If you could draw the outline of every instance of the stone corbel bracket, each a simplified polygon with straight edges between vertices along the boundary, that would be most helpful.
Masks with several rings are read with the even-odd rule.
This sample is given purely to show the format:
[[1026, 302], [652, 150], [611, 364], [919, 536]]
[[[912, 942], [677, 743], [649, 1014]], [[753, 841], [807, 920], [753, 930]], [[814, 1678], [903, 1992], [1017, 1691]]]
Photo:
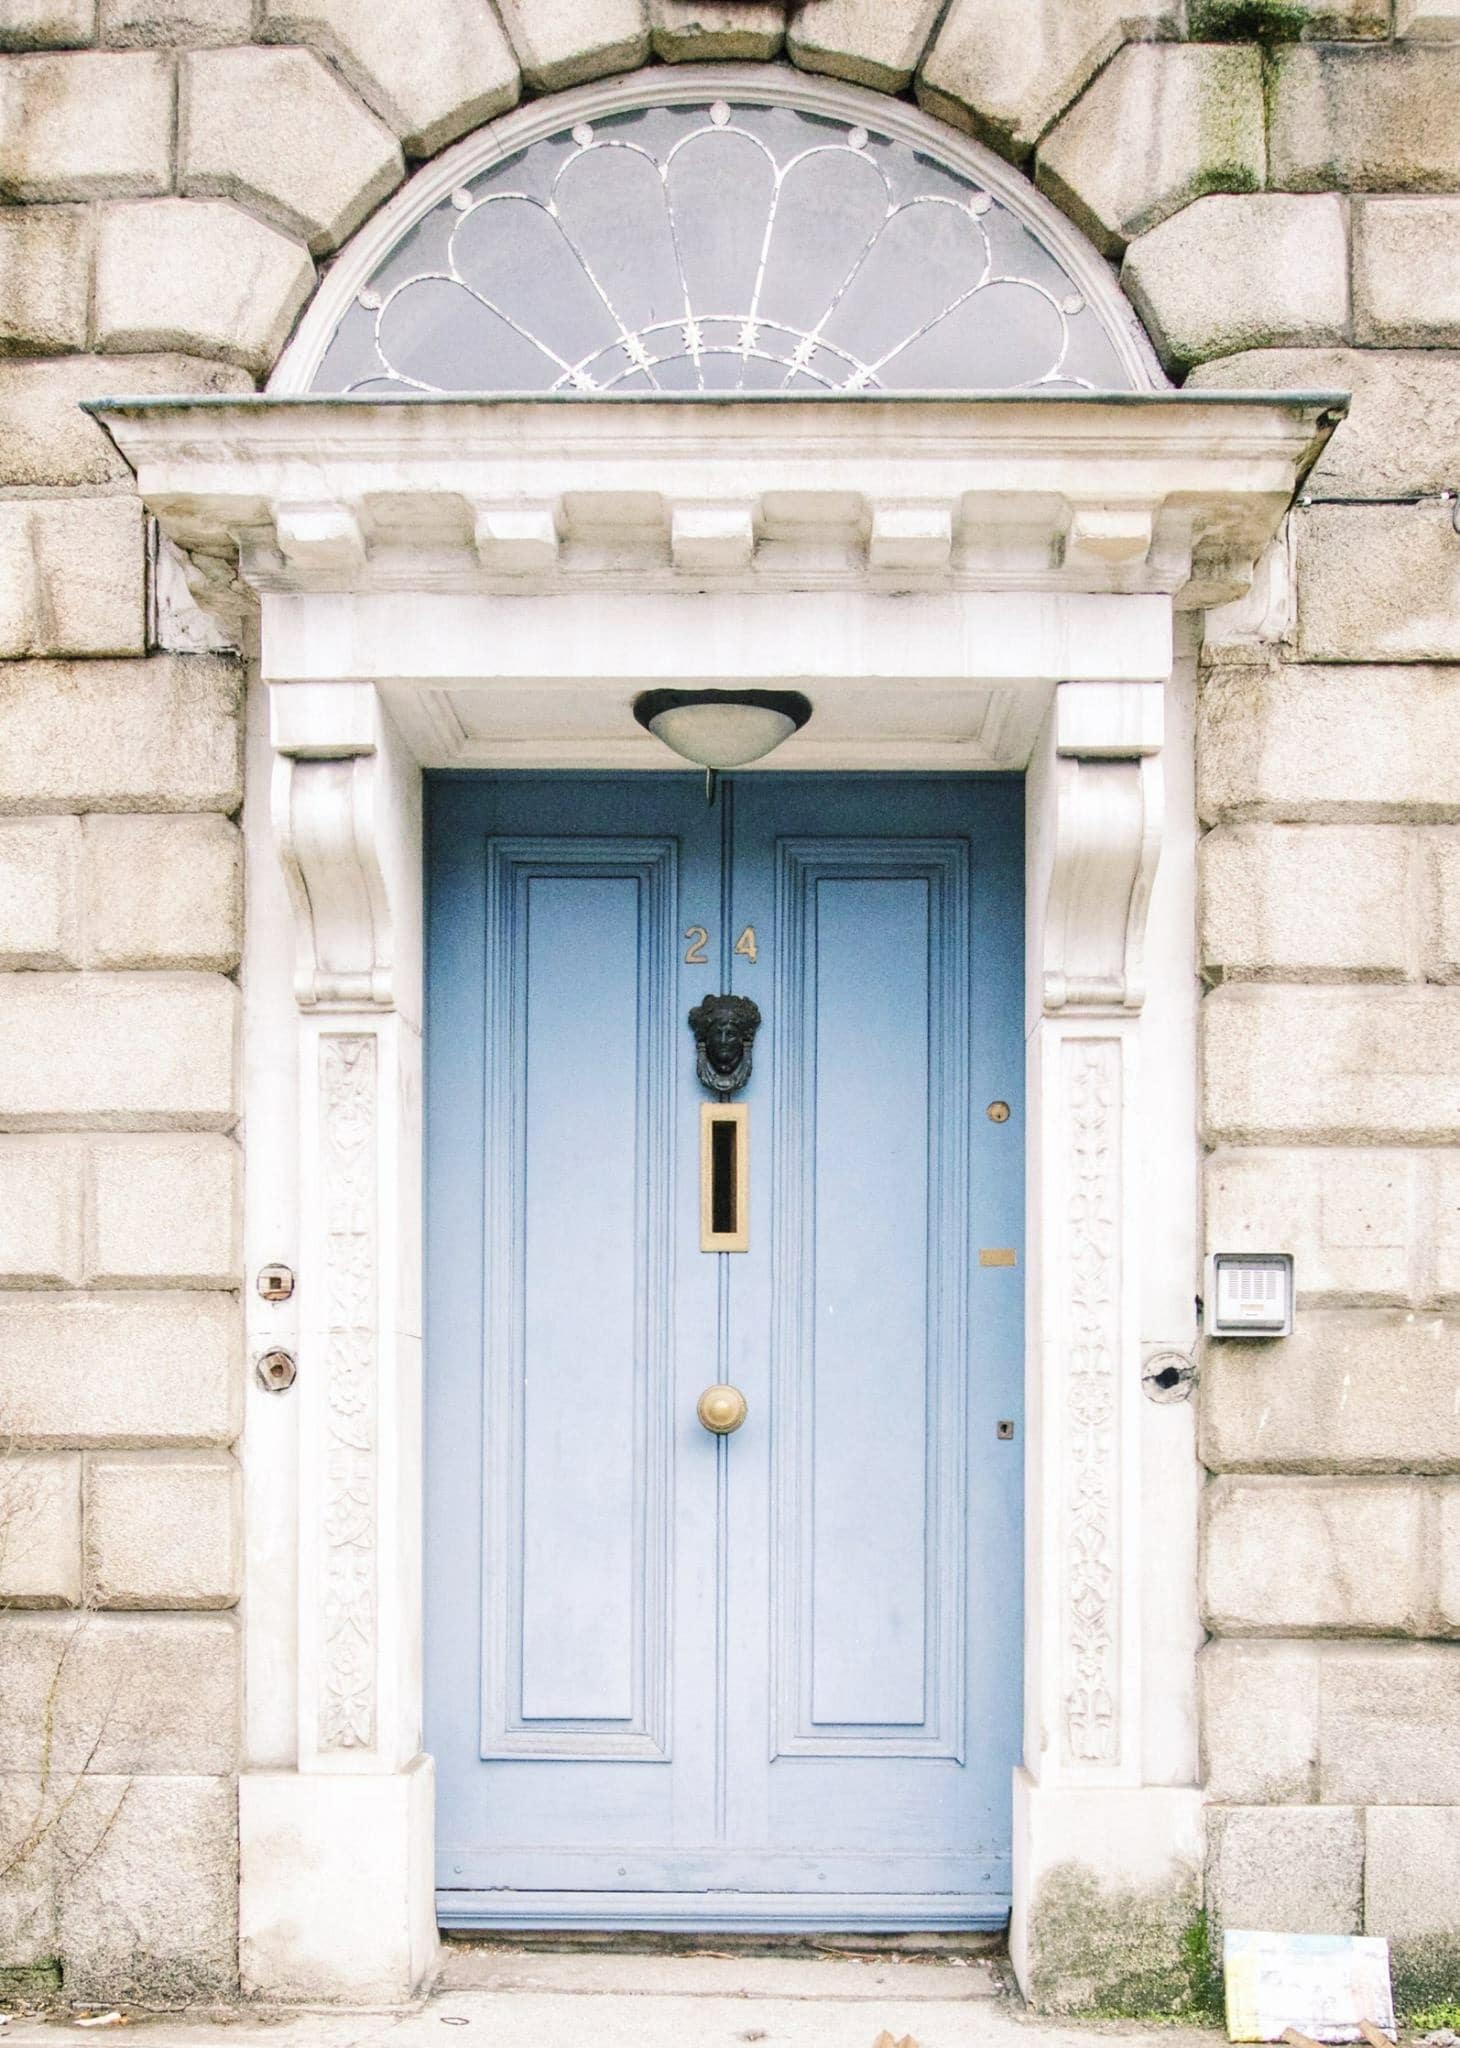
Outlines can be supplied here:
[[1159, 757], [1163, 736], [1163, 688], [1155, 682], [1117, 685], [1062, 684], [1054, 706], [1054, 838], [1045, 910], [1042, 979], [1044, 1008], [1049, 1014], [1077, 1010], [1139, 1012], [1145, 997], [1145, 933], [1151, 890], [1159, 857], [1163, 817], [1163, 776]]
[[275, 758], [272, 792], [273, 827], [294, 913], [296, 941], [295, 996], [301, 1008], [389, 1009], [393, 1003], [394, 934], [388, 887], [380, 855], [385, 774], [380, 709], [375, 690], [366, 684], [274, 685], [271, 689], [271, 726]]

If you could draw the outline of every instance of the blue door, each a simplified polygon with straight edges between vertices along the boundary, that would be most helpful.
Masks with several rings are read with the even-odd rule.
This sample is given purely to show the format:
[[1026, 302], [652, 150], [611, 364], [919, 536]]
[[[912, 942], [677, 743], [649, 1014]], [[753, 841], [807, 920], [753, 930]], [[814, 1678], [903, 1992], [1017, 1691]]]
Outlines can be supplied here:
[[[724, 780], [712, 809], [696, 776], [440, 778], [431, 787], [428, 1015], [427, 1744], [438, 1764], [438, 1904], [446, 1926], [876, 1929], [994, 1926], [1009, 1909], [1010, 1776], [1019, 1749], [1021, 1652], [1021, 790], [993, 778], [757, 775]], [[760, 1009], [749, 1081], [727, 1097], [700, 1080], [688, 1012], [706, 995], [734, 992]], [[744, 1425], [719, 1435], [697, 1418], [700, 1395], [717, 1384], [744, 1395]]]

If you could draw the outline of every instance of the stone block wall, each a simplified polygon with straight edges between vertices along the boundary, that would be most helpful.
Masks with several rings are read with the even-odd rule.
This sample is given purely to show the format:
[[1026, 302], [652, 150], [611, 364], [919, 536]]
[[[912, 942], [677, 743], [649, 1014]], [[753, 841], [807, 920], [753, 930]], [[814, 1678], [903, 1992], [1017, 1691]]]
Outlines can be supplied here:
[[396, 0], [0, 0], [0, 1437], [6, 1512], [0, 1599], [0, 1967], [64, 1965], [75, 1996], [216, 1997], [234, 1984], [239, 1420], [245, 1372], [237, 1289], [240, 662], [160, 647], [143, 520], [126, 472], [78, 401], [111, 393], [244, 391], [266, 375], [330, 254], [419, 161], [518, 100], [656, 60], [774, 59], [907, 96], [1021, 164], [1118, 268], [1173, 376], [1203, 386], [1351, 388], [1356, 400], [1296, 513], [1263, 633], [1210, 632], [1199, 735], [1208, 1231], [1214, 1244], [1288, 1245], [1299, 1258], [1300, 1333], [1286, 1346], [1210, 1345], [1204, 1365], [1203, 1767], [1212, 1800], [1208, 1900], [1216, 1921], [1374, 1929], [1395, 1937], [1404, 1999], [1460, 1978], [1460, 1564], [1460, 744], [1460, 171], [1460, 13], [1449, 0], [569, 0], [414, 0], [406, 33]]

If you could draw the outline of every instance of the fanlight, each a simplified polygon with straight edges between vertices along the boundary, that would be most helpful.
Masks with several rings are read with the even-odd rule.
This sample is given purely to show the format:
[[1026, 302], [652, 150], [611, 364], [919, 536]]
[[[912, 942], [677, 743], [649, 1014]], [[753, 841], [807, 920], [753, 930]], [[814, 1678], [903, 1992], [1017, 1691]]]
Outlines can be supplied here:
[[480, 391], [643, 393], [1130, 388], [1129, 364], [1065, 266], [1014, 208], [964, 172], [938, 163], [900, 137], [785, 104], [735, 104], [718, 100], [617, 111], [539, 139], [468, 177], [403, 232], [346, 311], [312, 382], [315, 390], [366, 394]]

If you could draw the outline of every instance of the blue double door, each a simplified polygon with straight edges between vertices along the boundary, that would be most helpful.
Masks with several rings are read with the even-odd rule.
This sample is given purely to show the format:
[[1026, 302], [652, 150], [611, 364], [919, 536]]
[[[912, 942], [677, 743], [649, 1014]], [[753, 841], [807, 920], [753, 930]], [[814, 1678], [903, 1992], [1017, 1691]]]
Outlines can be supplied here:
[[[713, 809], [694, 776], [441, 778], [431, 786], [428, 1011], [427, 1742], [438, 1767], [438, 1905], [446, 1925], [783, 1929], [987, 1927], [1008, 1912], [1010, 1780], [1019, 1742], [1021, 1640], [1021, 862], [1018, 785], [990, 779], [774, 775], [724, 781]], [[702, 1204], [705, 1088], [686, 1015], [707, 993], [748, 995], [762, 1014], [731, 1165]], [[744, 1426], [717, 1436], [696, 1417], [700, 1394], [719, 1383], [744, 1394]], [[707, 1251], [704, 1230], [730, 1223], [746, 1248]]]

